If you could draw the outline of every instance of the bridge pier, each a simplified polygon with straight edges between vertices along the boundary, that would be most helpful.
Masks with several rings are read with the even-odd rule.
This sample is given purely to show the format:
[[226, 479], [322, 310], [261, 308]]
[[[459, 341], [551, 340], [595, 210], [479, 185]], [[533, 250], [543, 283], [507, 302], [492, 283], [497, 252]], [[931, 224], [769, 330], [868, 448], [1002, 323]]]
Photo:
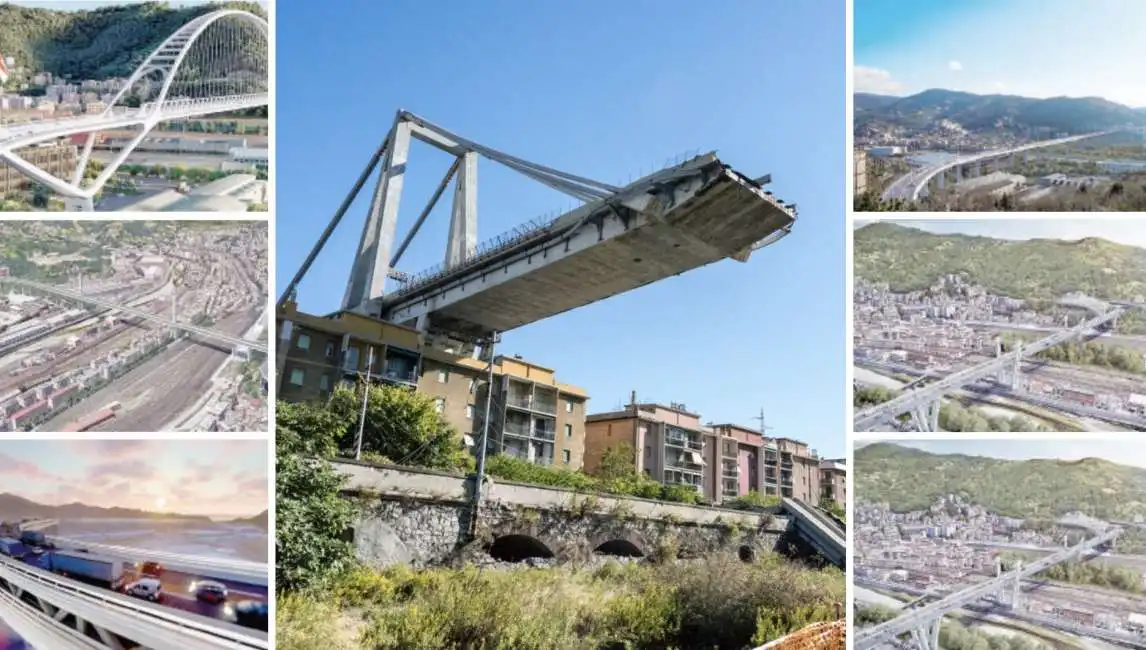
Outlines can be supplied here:
[[941, 190], [945, 189], [945, 185], [946, 171], [940, 171], [936, 176], [936, 180], [938, 189]]
[[939, 432], [939, 415], [941, 404], [940, 400], [934, 400], [925, 406], [917, 408], [912, 412], [912, 419], [917, 430], [921, 432]]
[[916, 646], [921, 650], [941, 650], [939, 643], [939, 634], [941, 626], [942, 618], [930, 621], [930, 622], [918, 628], [913, 629], [911, 633]]
[[954, 169], [955, 182], [958, 183], [963, 180], [963, 165], [955, 165], [953, 169]]
[[446, 268], [452, 268], [474, 254], [477, 244], [477, 168], [478, 154], [474, 151], [468, 151], [461, 156], [461, 162], [457, 175], [445, 261]]
[[1016, 346], [1016, 350], [1014, 355], [1013, 364], [1011, 375], [1011, 387], [1012, 391], [1018, 391], [1020, 387], [1021, 366], [1023, 357], [1022, 352], [1023, 346], [1021, 341], [1019, 341]]

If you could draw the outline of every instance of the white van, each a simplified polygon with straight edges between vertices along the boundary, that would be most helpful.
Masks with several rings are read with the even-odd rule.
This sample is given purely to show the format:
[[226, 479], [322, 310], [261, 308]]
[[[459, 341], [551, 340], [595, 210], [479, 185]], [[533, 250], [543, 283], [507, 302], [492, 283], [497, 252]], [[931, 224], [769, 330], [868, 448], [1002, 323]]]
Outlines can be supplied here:
[[125, 587], [125, 593], [132, 596], [149, 600], [155, 602], [159, 602], [161, 595], [161, 584], [159, 580], [154, 578], [143, 578], [135, 582], [131, 583]]

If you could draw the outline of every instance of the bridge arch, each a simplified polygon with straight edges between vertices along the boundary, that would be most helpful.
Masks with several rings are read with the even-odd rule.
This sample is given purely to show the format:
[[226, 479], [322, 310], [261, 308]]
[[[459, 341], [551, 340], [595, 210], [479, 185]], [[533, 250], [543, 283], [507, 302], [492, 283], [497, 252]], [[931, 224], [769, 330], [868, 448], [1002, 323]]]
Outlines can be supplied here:
[[[266, 20], [252, 13], [236, 9], [223, 9], [198, 16], [175, 31], [140, 64], [98, 118], [114, 122], [109, 128], [140, 127], [132, 139], [92, 182], [84, 186], [84, 176], [100, 125], [84, 120], [40, 133], [26, 134], [12, 138], [6, 147], [0, 147], [0, 158], [24, 175], [67, 198], [91, 200], [106, 184], [128, 157], [159, 122], [176, 116], [162, 114], [174, 81], [183, 68], [188, 54], [208, 28], [225, 19], [238, 20], [240, 24], [253, 26], [269, 48], [269, 26]], [[84, 133], [88, 135], [70, 181], [62, 179], [39, 168], [15, 153], [16, 149], [33, 145], [40, 141]], [[117, 106], [143, 79], [151, 79], [160, 88], [154, 99], [132, 112], [115, 114]], [[243, 94], [235, 97], [246, 97], [246, 104], [259, 100], [269, 91], [269, 66], [262, 71], [262, 90], [253, 94]], [[217, 102], [214, 111], [194, 107], [209, 103], [208, 99], [191, 99], [187, 111], [190, 115], [216, 113], [225, 102]], [[269, 65], [269, 56], [264, 56], [264, 67]]]
[[507, 534], [495, 538], [488, 551], [490, 556], [499, 561], [512, 562], [520, 562], [532, 558], [547, 559], [556, 557], [554, 551], [546, 544], [535, 536], [524, 534]]
[[619, 557], [645, 557], [646, 553], [642, 548], [629, 539], [611, 539], [595, 546], [592, 552], [596, 555], [601, 555]]

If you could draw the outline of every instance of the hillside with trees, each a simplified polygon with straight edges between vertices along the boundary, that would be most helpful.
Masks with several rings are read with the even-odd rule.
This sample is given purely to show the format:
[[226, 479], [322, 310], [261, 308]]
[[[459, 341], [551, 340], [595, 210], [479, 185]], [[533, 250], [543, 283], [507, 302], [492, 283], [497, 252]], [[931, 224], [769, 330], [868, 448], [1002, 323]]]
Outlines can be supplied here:
[[[1104, 520], [1128, 520], [1137, 515], [1146, 515], [1146, 469], [1125, 466], [1094, 458], [1075, 461], [1047, 460], [1009, 461], [969, 455], [940, 455], [889, 443], [876, 443], [855, 450], [855, 495], [865, 502], [887, 502], [893, 511], [904, 512], [929, 508], [940, 495], [956, 494], [999, 515], [1030, 519], [1052, 520], [1070, 512], [1079, 512]], [[968, 443], [968, 451], [975, 449], [973, 443]]]
[[145, 2], [137, 4], [109, 6], [79, 11], [65, 11], [26, 7], [8, 3], [0, 4], [0, 53], [15, 58], [17, 66], [33, 72], [50, 72], [54, 75], [74, 80], [128, 77], [149, 54], [182, 25], [200, 15], [222, 8], [242, 9], [266, 17], [266, 11], [256, 2], [227, 2], [175, 7], [163, 2]]
[[911, 132], [926, 132], [942, 121], [954, 122], [970, 132], [1006, 132], [1020, 135], [1033, 129], [1045, 128], [1057, 133], [1086, 133], [1110, 129], [1128, 124], [1146, 125], [1146, 113], [1120, 104], [1096, 97], [1073, 98], [1065, 97], [1038, 99], [1009, 95], [982, 95], [942, 89], [931, 89], [906, 97], [897, 97], [859, 93], [854, 96], [855, 117], [854, 121], [857, 137], [871, 130], [883, 130], [895, 126]]
[[1016, 241], [958, 234], [936, 234], [887, 222], [868, 224], [854, 231], [854, 277], [889, 284], [892, 291], [905, 292], [927, 289], [944, 275], [958, 274], [996, 294], [1024, 300], [1056, 300], [1067, 293], [1080, 292], [1102, 299], [1131, 300], [1146, 293], [1146, 249], [1124, 245], [1097, 238], [1074, 241], [1035, 239]]

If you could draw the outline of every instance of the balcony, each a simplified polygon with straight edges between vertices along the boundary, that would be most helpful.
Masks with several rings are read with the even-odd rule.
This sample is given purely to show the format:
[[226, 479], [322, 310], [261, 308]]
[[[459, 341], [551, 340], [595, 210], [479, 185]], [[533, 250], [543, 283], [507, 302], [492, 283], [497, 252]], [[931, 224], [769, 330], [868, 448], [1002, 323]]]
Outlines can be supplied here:
[[735, 465], [731, 465], [725, 464], [722, 468], [722, 476], [727, 479], [739, 479], [739, 468]]
[[522, 394], [512, 390], [509, 390], [506, 400], [507, 406], [524, 410], [531, 410], [531, 396], [527, 393]]
[[531, 428], [529, 422], [521, 422], [515, 421], [511, 418], [507, 418], [504, 425], [504, 431], [506, 434], [521, 438], [525, 438], [528, 439], [531, 435]]
[[554, 441], [556, 437], [556, 429], [548, 427], [533, 427], [532, 432], [533, 438], [537, 438], [550, 441]]
[[703, 451], [704, 446], [702, 441], [696, 440], [686, 437], [669, 435], [666, 439], [666, 445], [690, 451]]
[[781, 480], [781, 486], [788, 488], [793, 487], [793, 483], [791, 477], [786, 477]]

